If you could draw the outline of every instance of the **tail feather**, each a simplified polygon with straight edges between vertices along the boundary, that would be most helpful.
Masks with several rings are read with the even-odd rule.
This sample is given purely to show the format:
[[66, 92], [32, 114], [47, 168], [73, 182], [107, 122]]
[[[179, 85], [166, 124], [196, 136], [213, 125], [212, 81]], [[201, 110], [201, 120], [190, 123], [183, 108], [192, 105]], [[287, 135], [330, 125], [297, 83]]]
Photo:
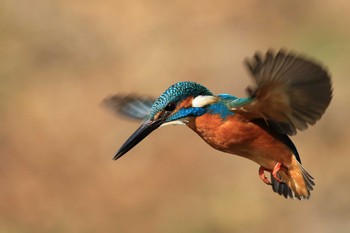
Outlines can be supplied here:
[[309, 190], [311, 191], [313, 190], [313, 186], [315, 186], [314, 178], [306, 171], [300, 163], [299, 164], [300, 168], [302, 172], [304, 179]]
[[280, 177], [285, 182], [278, 182], [272, 175], [271, 177], [272, 187], [273, 191], [287, 198], [300, 199], [298, 200], [309, 199], [310, 197], [310, 193], [313, 189], [313, 186], [315, 186], [314, 179], [302, 166], [294, 157], [293, 160], [292, 165], [287, 169], [280, 170], [278, 173], [279, 179]]
[[293, 192], [289, 186], [285, 183], [281, 183], [279, 182], [271, 175], [272, 188], [274, 192], [278, 193], [280, 195], [285, 197], [286, 198], [294, 198]]

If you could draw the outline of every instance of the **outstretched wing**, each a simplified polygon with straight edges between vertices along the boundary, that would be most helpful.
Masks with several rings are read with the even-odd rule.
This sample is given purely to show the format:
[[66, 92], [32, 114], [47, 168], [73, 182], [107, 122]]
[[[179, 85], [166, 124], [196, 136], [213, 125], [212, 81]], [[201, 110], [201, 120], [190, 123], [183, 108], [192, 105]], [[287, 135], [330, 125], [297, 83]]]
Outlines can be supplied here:
[[292, 135], [296, 134], [296, 129], [303, 130], [307, 129], [309, 125], [315, 124], [321, 117], [330, 103], [332, 96], [332, 88], [330, 76], [325, 69], [315, 62], [300, 56], [281, 50], [276, 54], [269, 50], [264, 57], [257, 53], [252, 59], [246, 60], [246, 64], [250, 72], [256, 83], [256, 88], [247, 87], [250, 95], [245, 104], [241, 104], [234, 109], [244, 115], [249, 119], [264, 118], [271, 127], [284, 134]]
[[151, 97], [135, 95], [132, 94], [128, 95], [124, 95], [119, 94], [111, 96], [104, 99], [102, 103], [105, 106], [118, 116], [122, 116], [130, 119], [137, 120], [144, 120], [148, 118], [150, 113], [150, 110], [155, 100], [155, 99]]

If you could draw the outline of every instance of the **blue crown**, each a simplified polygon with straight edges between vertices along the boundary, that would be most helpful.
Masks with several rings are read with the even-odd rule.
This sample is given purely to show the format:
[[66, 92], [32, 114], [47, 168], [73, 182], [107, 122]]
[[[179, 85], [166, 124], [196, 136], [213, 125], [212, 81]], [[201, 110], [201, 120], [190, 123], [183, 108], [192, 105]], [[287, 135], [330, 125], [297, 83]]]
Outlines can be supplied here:
[[187, 82], [179, 82], [169, 87], [154, 103], [151, 108], [150, 113], [150, 117], [153, 118], [155, 114], [165, 108], [167, 104], [180, 101], [188, 97], [189, 96], [193, 96], [195, 97], [201, 95], [212, 95], [212, 93], [205, 87], [197, 83], [193, 82], [185, 81]]

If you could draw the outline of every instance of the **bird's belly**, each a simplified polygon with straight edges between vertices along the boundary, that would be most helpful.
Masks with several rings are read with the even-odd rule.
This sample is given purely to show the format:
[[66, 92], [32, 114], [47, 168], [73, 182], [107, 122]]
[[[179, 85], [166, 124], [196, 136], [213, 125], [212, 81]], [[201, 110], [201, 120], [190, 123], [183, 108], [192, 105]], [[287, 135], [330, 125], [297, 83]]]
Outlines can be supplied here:
[[277, 162], [280, 162], [287, 166], [291, 163], [292, 152], [285, 144], [255, 123], [244, 121], [235, 116], [230, 116], [228, 120], [223, 121], [219, 116], [215, 117], [215, 115], [209, 119], [198, 117], [196, 119], [190, 127], [210, 145], [216, 149], [224, 152], [241, 156], [256, 162], [265, 168], [272, 169]]

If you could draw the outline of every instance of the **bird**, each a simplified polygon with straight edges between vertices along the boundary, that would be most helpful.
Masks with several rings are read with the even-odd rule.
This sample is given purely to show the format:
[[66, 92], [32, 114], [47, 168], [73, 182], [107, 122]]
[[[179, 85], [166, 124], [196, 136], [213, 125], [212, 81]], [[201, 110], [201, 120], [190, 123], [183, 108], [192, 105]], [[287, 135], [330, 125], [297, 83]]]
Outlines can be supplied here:
[[[244, 64], [253, 80], [254, 84], [247, 87], [247, 96], [241, 98], [228, 94], [214, 94], [201, 84], [191, 81], [183, 81], [173, 84], [157, 98], [143, 95], [131, 94], [117, 94], [106, 97], [101, 103], [118, 115], [137, 120], [144, 120], [141, 125], [122, 145], [113, 158], [115, 160], [120, 158], [156, 129], [168, 125], [185, 125], [199, 135], [210, 146], [219, 151], [244, 157], [260, 165], [258, 175], [265, 184], [271, 185], [274, 192], [286, 198], [304, 200], [309, 198], [315, 184], [314, 179], [302, 166], [300, 157], [296, 147], [290, 137], [316, 123], [323, 115], [331, 102], [333, 95], [331, 76], [321, 63], [304, 55], [284, 49], [277, 50], [269, 49], [264, 54], [257, 52], [250, 58], [244, 60]], [[265, 175], [270, 173], [270, 179]]]

